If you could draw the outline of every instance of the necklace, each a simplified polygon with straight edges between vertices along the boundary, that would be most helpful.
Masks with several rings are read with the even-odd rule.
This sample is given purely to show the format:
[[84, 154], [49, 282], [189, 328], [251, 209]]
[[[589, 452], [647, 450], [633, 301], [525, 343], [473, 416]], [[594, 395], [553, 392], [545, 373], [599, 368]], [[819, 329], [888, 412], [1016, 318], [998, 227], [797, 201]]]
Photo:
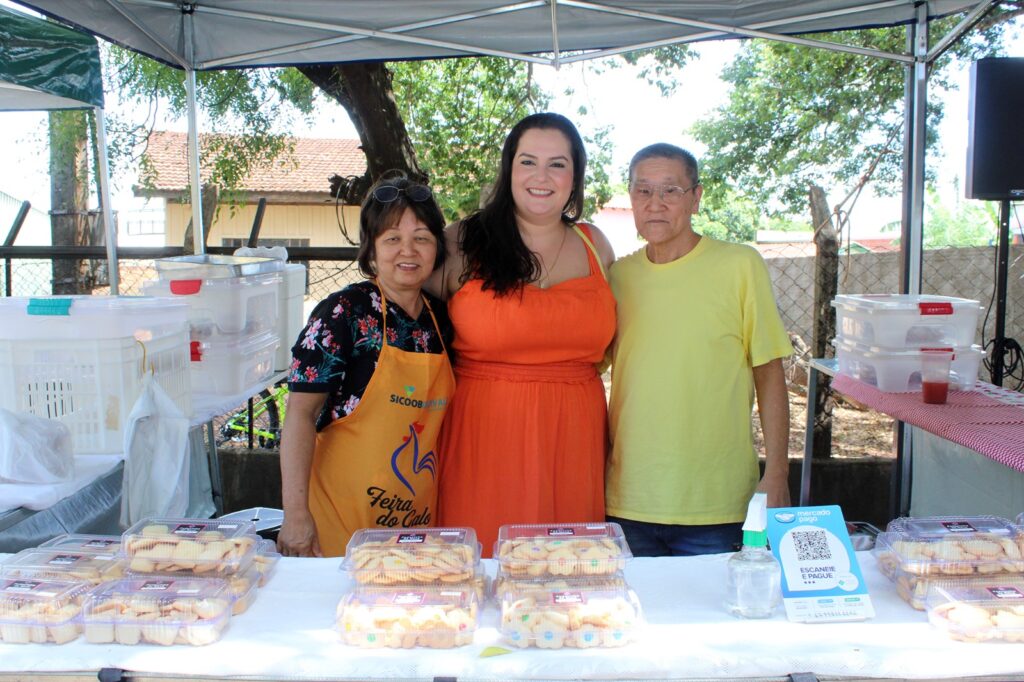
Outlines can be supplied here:
[[540, 288], [548, 288], [547, 280], [556, 267], [564, 246], [568, 232], [568, 228], [563, 228], [562, 238], [554, 259], [550, 266], [545, 268], [545, 272], [541, 278], [542, 283]]

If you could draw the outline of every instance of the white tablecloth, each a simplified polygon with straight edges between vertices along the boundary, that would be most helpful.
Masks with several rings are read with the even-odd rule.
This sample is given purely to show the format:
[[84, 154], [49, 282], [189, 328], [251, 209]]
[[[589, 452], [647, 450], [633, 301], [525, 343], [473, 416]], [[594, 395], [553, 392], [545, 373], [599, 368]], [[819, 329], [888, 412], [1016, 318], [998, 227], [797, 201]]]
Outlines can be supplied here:
[[491, 604], [482, 613], [482, 625], [472, 646], [448, 650], [364, 650], [341, 644], [332, 630], [335, 605], [348, 584], [337, 559], [285, 559], [247, 613], [234, 618], [220, 642], [201, 648], [182, 647], [89, 645], [81, 639], [65, 646], [0, 644], [0, 672], [82, 671], [113, 667], [139, 672], [215, 677], [248, 676], [283, 679], [356, 679], [457, 677], [461, 678], [578, 679], [659, 679], [782, 676], [795, 672], [813, 672], [821, 676], [900, 678], [948, 678], [989, 675], [1001, 679], [1024, 673], [1024, 644], [971, 644], [951, 641], [929, 624], [925, 615], [902, 602], [868, 553], [858, 554], [878, 615], [866, 622], [809, 625], [789, 623], [780, 610], [770, 621], [743, 621], [728, 616], [720, 606], [725, 576], [725, 555], [690, 558], [634, 559], [627, 565], [626, 576], [638, 595], [648, 622], [639, 642], [618, 649], [558, 650], [516, 649], [510, 654], [483, 658], [479, 655], [488, 645], [499, 644], [497, 609]]

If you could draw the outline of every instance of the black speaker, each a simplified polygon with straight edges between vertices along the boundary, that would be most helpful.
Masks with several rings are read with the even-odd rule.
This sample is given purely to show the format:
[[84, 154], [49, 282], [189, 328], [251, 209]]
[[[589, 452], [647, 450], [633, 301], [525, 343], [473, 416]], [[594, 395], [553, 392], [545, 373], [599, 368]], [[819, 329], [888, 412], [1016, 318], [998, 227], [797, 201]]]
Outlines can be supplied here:
[[969, 125], [965, 193], [967, 198], [991, 200], [1024, 200], [1024, 58], [985, 58], [972, 63], [970, 75], [969, 104]]

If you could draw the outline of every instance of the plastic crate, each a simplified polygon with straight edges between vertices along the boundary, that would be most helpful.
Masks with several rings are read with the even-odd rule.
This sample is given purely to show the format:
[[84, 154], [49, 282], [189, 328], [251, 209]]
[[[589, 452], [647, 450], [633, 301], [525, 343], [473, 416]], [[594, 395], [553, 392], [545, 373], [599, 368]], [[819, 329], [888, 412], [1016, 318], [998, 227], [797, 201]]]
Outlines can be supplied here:
[[837, 295], [831, 304], [837, 313], [836, 326], [838, 337], [847, 341], [884, 347], [890, 349], [907, 349], [938, 344], [965, 347], [974, 344], [979, 314], [982, 309], [978, 301], [941, 296], [884, 294], [886, 295]]
[[114, 297], [49, 297], [37, 299], [0, 299], [0, 407], [60, 421], [69, 428], [75, 454], [115, 453], [123, 450], [123, 434], [127, 419], [141, 391], [143, 370], [153, 370], [157, 382], [186, 416], [191, 416], [191, 382], [186, 307], [173, 301], [148, 298]]
[[[922, 350], [918, 349], [891, 350], [876, 346], [860, 344], [837, 338], [833, 343], [835, 347], [839, 373], [872, 385], [885, 392], [899, 392], [920, 390], [921, 384]], [[961, 348], [952, 348], [954, 355], [950, 370], [950, 387], [956, 390], [972, 390], [976, 384], [981, 363], [986, 353], [979, 345]]]

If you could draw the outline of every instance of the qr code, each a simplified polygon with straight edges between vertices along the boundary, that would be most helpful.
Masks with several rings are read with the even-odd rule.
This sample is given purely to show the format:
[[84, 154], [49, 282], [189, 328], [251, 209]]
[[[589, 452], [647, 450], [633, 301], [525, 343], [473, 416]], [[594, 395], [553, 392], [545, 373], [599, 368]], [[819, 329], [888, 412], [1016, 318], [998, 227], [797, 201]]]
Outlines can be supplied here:
[[832, 557], [827, 538], [827, 533], [823, 530], [814, 530], [812, 531], [795, 531], [791, 533], [799, 562], [800, 561], [814, 561], [831, 559]]

